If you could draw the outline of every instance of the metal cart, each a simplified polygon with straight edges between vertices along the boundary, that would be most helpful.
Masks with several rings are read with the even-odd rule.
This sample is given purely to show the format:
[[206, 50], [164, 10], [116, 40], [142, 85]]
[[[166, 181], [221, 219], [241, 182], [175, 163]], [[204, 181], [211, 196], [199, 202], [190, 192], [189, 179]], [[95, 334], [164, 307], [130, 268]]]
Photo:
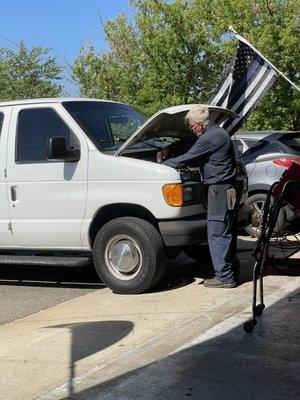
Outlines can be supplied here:
[[[292, 239], [288, 238], [287, 233], [284, 233], [279, 237], [274, 238], [273, 235], [277, 220], [280, 210], [288, 204], [292, 205], [296, 210], [300, 210], [300, 164], [293, 163], [291, 167], [283, 174], [281, 180], [273, 184], [268, 193], [264, 209], [261, 232], [260, 236], [256, 243], [253, 253], [255, 260], [253, 271], [253, 287], [252, 310], [252, 318], [242, 326], [247, 333], [251, 333], [257, 323], [256, 317], [261, 316], [265, 308], [263, 290], [263, 274], [268, 266], [273, 266], [277, 268], [289, 258], [300, 250], [300, 243], [298, 237], [294, 234]], [[279, 248], [284, 256], [277, 260], [271, 253], [269, 248]], [[259, 280], [259, 297], [260, 301], [257, 305], [257, 288]]]

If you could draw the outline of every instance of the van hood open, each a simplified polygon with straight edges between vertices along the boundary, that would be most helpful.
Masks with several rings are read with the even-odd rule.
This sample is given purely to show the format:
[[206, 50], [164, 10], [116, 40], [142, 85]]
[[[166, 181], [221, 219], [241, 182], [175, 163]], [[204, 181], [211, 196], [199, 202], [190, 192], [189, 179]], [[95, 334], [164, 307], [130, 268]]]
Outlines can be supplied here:
[[[163, 136], [181, 138], [192, 133], [185, 123], [185, 114], [197, 104], [186, 104], [184, 105], [179, 105], [164, 109], [156, 113], [143, 124], [118, 150], [114, 155], [120, 155], [129, 147], [139, 142], [158, 137], [165, 137]], [[219, 124], [229, 118], [237, 118], [240, 116], [229, 110], [220, 107], [207, 105], [203, 105], [209, 108], [210, 120], [218, 123]]]

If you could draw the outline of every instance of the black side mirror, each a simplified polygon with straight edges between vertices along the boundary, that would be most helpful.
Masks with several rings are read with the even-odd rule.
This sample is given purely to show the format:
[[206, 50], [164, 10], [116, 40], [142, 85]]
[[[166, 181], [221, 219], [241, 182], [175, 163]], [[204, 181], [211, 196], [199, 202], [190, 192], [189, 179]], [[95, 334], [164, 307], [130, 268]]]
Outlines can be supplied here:
[[51, 160], [64, 161], [75, 162], [79, 160], [80, 158], [80, 149], [68, 149], [67, 147], [66, 138], [64, 137], [53, 137], [48, 140], [47, 147], [47, 159]]

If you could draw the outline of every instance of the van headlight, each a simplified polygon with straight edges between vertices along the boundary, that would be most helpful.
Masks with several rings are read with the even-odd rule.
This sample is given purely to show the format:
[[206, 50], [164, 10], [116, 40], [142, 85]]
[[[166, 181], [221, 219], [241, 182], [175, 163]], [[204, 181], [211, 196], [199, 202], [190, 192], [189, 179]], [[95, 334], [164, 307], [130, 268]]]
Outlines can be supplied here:
[[180, 207], [191, 202], [193, 202], [194, 198], [194, 193], [193, 186], [191, 185], [185, 185], [181, 184], [177, 183], [179, 184], [167, 184], [163, 186], [163, 192], [164, 198], [167, 204], [174, 207]]
[[183, 188], [183, 193], [184, 203], [188, 203], [193, 201], [194, 199], [194, 193], [193, 186], [184, 185]]

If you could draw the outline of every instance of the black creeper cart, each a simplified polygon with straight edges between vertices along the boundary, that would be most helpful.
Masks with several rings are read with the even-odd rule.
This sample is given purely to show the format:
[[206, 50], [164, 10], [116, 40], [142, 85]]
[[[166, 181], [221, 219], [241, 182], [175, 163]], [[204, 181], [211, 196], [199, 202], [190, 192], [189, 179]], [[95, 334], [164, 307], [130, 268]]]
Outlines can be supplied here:
[[[294, 240], [288, 239], [286, 233], [274, 239], [273, 235], [279, 213], [282, 208], [288, 203], [295, 209], [300, 211], [300, 164], [293, 163], [291, 167], [283, 174], [281, 180], [273, 184], [269, 191], [265, 204], [261, 232], [260, 236], [256, 243], [253, 253], [255, 260], [253, 271], [253, 288], [252, 311], [252, 318], [242, 326], [247, 333], [251, 333], [257, 323], [256, 317], [261, 316], [265, 308], [263, 294], [263, 274], [268, 266], [278, 267], [282, 263], [300, 250], [300, 243], [298, 238], [294, 235]], [[274, 258], [270, 251], [271, 247], [276, 247], [282, 251], [283, 257], [279, 260]], [[259, 280], [259, 304], [257, 304], [257, 288]]]

